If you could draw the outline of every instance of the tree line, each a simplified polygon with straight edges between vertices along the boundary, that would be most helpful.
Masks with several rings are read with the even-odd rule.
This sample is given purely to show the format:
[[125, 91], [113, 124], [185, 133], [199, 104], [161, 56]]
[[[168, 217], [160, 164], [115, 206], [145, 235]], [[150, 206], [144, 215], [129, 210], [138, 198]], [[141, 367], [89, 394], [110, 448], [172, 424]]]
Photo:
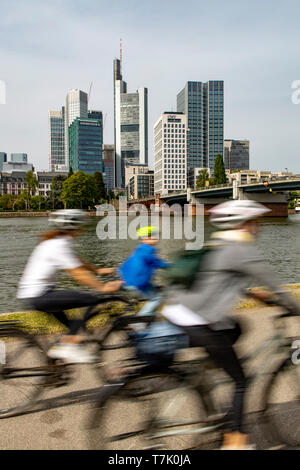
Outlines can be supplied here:
[[5, 194], [0, 197], [0, 210], [6, 211], [7, 210], [13, 211], [24, 210], [28, 211], [33, 210], [52, 210], [64, 208], [71, 208], [94, 209], [96, 204], [115, 199], [117, 196], [111, 191], [107, 193], [101, 172], [96, 172], [92, 175], [80, 171], [73, 173], [71, 169], [68, 176], [60, 175], [55, 176], [52, 180], [51, 189], [45, 196], [37, 194], [39, 186], [39, 182], [32, 171], [27, 172], [25, 177], [26, 185], [26, 190], [23, 190], [20, 195]]

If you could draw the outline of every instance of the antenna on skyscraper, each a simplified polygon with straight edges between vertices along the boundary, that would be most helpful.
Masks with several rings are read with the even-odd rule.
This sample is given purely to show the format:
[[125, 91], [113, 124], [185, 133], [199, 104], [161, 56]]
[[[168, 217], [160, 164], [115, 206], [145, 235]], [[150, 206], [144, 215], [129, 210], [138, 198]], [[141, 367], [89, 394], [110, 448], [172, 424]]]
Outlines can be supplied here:
[[121, 73], [122, 61], [122, 39], [120, 39], [120, 71]]
[[87, 99], [88, 103], [89, 104], [91, 92], [92, 87], [93, 83], [93, 80], [90, 85], [88, 96], [88, 101]]

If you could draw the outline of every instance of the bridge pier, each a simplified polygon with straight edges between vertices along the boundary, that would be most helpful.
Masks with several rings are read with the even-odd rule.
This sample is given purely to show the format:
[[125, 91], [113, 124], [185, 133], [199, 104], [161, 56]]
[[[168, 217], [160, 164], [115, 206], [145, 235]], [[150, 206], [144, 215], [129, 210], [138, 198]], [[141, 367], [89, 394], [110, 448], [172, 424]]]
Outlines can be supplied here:
[[[269, 208], [271, 212], [267, 213], [266, 217], [288, 217], [288, 193], [284, 192], [269, 192], [269, 191], [257, 193], [244, 191], [242, 188], [237, 188], [237, 197], [233, 199], [246, 200], [253, 200], [262, 204]], [[235, 188], [233, 194], [235, 197]]]

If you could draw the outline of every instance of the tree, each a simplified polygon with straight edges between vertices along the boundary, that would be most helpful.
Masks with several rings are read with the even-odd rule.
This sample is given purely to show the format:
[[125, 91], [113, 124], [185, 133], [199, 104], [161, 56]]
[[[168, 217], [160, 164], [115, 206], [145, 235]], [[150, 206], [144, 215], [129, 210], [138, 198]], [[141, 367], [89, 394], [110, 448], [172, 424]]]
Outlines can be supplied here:
[[219, 154], [218, 154], [215, 160], [214, 165], [214, 184], [225, 184], [227, 181], [227, 179], [224, 164], [222, 156]]
[[70, 166], [69, 169], [68, 177], [72, 176], [74, 174], [72, 166]]
[[52, 209], [59, 209], [64, 207], [64, 204], [61, 197], [63, 185], [63, 183], [67, 178], [66, 176], [62, 175], [58, 175], [53, 178], [51, 186], [51, 190], [50, 194], [51, 204]]
[[35, 194], [37, 187], [38, 189], [39, 183], [32, 170], [31, 170], [27, 172], [25, 178], [27, 185], [27, 190], [30, 196], [36, 195]]
[[92, 206], [94, 207], [96, 197], [95, 182], [93, 175], [88, 174], [78, 171], [68, 178], [63, 182], [62, 189], [61, 198], [64, 203], [66, 208], [79, 208], [86, 209]]
[[95, 172], [94, 177], [95, 186], [96, 196], [96, 201], [94, 202], [98, 203], [107, 198], [106, 188], [105, 187], [102, 175], [100, 172]]
[[107, 197], [109, 201], [114, 199], [116, 198], [115, 193], [111, 190], [110, 190], [107, 195]]
[[0, 209], [3, 210], [9, 210], [13, 209], [14, 199], [15, 201], [16, 197], [10, 194], [5, 194], [0, 197]]
[[30, 202], [32, 209], [37, 210], [41, 210], [41, 206], [45, 204], [44, 197], [41, 195], [37, 195], [39, 196], [32, 196]]
[[21, 206], [23, 209], [24, 205], [25, 207], [26, 212], [29, 208], [30, 210], [30, 205], [31, 197], [29, 191], [25, 190], [18, 196], [17, 202], [16, 200], [16, 205], [15, 207], [19, 209]]
[[209, 173], [207, 169], [203, 169], [198, 176], [196, 183], [196, 188], [201, 188], [206, 186], [206, 181], [210, 182]]
[[288, 202], [288, 208], [291, 209], [295, 209], [295, 201], [297, 198], [300, 199], [300, 193], [292, 191], [292, 192], [289, 193]]

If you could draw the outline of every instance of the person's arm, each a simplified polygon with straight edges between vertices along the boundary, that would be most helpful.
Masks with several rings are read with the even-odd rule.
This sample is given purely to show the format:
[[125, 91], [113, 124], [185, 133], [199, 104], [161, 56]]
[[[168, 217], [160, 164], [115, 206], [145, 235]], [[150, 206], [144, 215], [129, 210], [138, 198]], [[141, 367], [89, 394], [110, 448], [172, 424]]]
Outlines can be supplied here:
[[115, 268], [100, 268], [97, 266], [90, 263], [89, 263], [81, 258], [80, 257], [80, 261], [81, 261], [83, 266], [89, 271], [96, 274], [105, 275], [109, 275], [114, 273], [115, 272]]
[[261, 259], [257, 256], [249, 257], [249, 259], [242, 259], [237, 256], [238, 262], [237, 270], [253, 279], [257, 285], [266, 287], [270, 292], [267, 292], [262, 290], [258, 291], [249, 291], [249, 294], [255, 298], [262, 301], [274, 299], [274, 295], [278, 300], [278, 304], [290, 308], [292, 308], [300, 313], [300, 307], [297, 301], [287, 292], [284, 289], [276, 278], [276, 275], [272, 269]]
[[171, 266], [171, 264], [163, 260], [159, 257], [157, 256], [155, 251], [154, 250], [151, 254], [149, 253], [147, 257], [147, 263], [153, 266], [154, 268], [159, 269], [163, 269], [167, 268]]
[[100, 282], [92, 272], [88, 270], [85, 266], [81, 266], [73, 269], [66, 269], [65, 272], [73, 279], [80, 284], [85, 286], [90, 287], [95, 290], [102, 293], [111, 293], [116, 292], [120, 289], [122, 285], [122, 281], [113, 281], [105, 283]]

